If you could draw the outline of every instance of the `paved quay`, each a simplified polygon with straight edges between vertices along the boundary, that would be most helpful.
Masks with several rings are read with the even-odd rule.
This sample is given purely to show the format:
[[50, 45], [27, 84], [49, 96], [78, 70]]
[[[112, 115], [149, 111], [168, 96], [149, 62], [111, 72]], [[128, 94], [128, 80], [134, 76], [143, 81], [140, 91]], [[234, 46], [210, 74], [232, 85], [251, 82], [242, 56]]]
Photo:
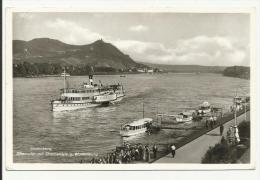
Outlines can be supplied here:
[[[181, 147], [176, 150], [176, 153], [174, 158], [173, 159], [171, 153], [153, 162], [154, 163], [201, 163], [201, 160], [211, 145], [212, 146], [213, 146], [218, 143], [221, 139], [219, 127], [218, 127], [214, 129], [196, 139]], [[226, 135], [226, 133], [228, 129], [231, 125], [234, 125], [234, 119], [232, 119], [224, 124], [224, 128], [223, 135]], [[237, 118], [237, 122], [238, 124], [243, 121], [245, 120], [245, 114], [243, 114], [238, 117]], [[250, 120], [250, 112], [249, 110], [246, 114], [247, 120]]]

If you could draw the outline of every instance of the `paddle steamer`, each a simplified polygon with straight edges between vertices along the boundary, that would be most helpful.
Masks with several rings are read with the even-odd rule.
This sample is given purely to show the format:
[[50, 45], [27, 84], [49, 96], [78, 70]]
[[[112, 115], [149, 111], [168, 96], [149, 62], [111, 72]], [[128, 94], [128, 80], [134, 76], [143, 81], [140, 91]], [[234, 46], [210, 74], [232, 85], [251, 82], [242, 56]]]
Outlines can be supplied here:
[[[66, 78], [68, 76], [63, 76], [64, 80], [64, 86], [65, 87], [60, 90], [60, 98], [55, 100], [51, 100], [52, 111], [64, 111], [82, 109], [91, 107], [95, 107], [104, 105], [108, 105], [110, 103], [121, 101], [125, 95], [125, 92], [123, 86], [119, 84], [107, 85], [105, 86], [101, 84], [101, 82], [98, 84], [94, 84], [93, 78], [93, 74], [89, 75], [89, 83], [84, 83], [78, 88], [71, 88], [67, 87]], [[65, 70], [64, 69], [64, 74], [66, 74]]]

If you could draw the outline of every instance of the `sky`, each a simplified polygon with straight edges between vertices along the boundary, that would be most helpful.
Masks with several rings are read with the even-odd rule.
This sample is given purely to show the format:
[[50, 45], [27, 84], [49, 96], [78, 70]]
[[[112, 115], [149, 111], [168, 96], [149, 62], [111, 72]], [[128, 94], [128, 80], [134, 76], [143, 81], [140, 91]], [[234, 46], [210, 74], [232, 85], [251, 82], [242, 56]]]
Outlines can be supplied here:
[[249, 62], [250, 56], [249, 52], [250, 48], [250, 18], [249, 14], [237, 13], [172, 13], [111, 13], [65, 12], [54, 13], [38, 12], [20, 12], [13, 15], [13, 39], [29, 41], [35, 38], [41, 38], [45, 37], [59, 40], [66, 43], [78, 45], [89, 44], [102, 38], [106, 42], [112, 43], [124, 53], [129, 55], [134, 61], [159, 64], [198, 65], [223, 66], [242, 65], [249, 66]]

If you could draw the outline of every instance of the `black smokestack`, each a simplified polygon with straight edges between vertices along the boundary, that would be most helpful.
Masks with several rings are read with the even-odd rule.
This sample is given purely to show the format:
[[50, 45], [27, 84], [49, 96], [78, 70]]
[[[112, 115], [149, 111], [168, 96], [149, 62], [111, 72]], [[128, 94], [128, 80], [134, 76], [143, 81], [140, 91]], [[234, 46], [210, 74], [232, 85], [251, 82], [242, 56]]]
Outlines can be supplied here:
[[92, 86], [93, 84], [93, 75], [89, 75], [89, 81]]

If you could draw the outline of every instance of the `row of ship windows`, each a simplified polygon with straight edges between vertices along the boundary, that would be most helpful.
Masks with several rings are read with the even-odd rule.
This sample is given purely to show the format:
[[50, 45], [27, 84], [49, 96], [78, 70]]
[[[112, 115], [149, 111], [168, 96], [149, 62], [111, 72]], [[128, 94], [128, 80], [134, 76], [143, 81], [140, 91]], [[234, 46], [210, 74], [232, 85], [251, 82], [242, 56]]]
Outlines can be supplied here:
[[128, 126], [123, 129], [126, 129], [131, 130], [135, 130], [142, 129], [146, 127], [146, 125], [141, 125], [139, 126]]
[[90, 99], [90, 97], [68, 97], [67, 100], [71, 101], [75, 101], [86, 100]]
[[95, 90], [87, 90], [83, 91], [77, 90], [71, 90], [69, 91], [65, 91], [65, 93], [93, 93], [98, 91]]
[[65, 90], [64, 93], [89, 93], [102, 92], [106, 90]]
[[62, 106], [82, 106], [87, 104], [62, 104]]

